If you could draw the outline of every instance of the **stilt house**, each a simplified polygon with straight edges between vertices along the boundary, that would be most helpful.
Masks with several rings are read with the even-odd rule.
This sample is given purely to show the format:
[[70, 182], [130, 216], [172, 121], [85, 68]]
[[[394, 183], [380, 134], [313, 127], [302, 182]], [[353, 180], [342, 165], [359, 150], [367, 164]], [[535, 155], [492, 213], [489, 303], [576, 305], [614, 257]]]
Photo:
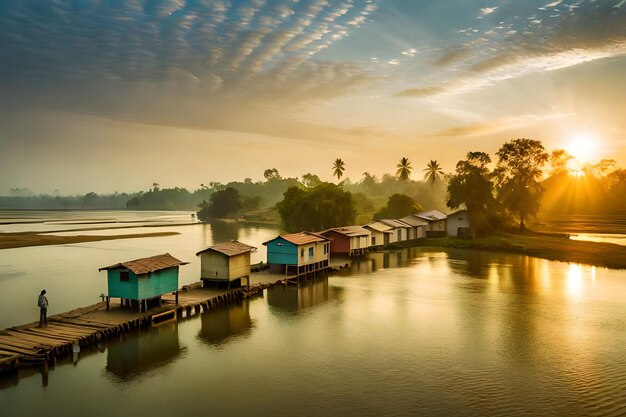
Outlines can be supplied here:
[[270, 271], [278, 273], [301, 275], [306, 273], [319, 271], [328, 268], [330, 257], [330, 239], [319, 234], [308, 232], [301, 232], [292, 234], [282, 235], [263, 243], [267, 248], [267, 261], [270, 267]]
[[330, 252], [333, 256], [334, 254], [352, 256], [363, 254], [367, 252], [371, 244], [371, 238], [372, 232], [360, 226], [347, 226], [329, 229], [320, 233], [323, 236], [330, 239]]
[[176, 292], [176, 300], [178, 300], [178, 288], [179, 266], [189, 263], [181, 261], [167, 253], [160, 255], [128, 261], [101, 268], [98, 271], [107, 270], [108, 292], [106, 298], [107, 308], [108, 310], [110, 298], [120, 298], [123, 304], [138, 306], [140, 311], [148, 309], [149, 304], [160, 304], [162, 294]]
[[240, 286], [243, 284], [242, 280], [246, 280], [246, 285], [249, 284], [251, 252], [255, 251], [257, 248], [235, 240], [217, 244], [195, 254], [201, 257], [201, 279], [203, 283], [203, 287], [208, 287], [212, 283], [228, 283], [229, 288], [233, 283]]

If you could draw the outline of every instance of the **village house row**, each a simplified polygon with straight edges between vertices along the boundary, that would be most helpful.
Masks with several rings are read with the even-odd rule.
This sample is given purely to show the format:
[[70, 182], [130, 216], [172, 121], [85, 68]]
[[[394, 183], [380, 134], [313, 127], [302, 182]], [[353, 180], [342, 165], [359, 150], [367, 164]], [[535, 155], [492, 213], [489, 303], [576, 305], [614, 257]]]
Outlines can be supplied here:
[[[263, 243], [267, 248], [267, 261], [260, 266], [273, 273], [296, 277], [329, 269], [331, 256], [359, 256], [368, 252], [394, 243], [429, 237], [459, 236], [467, 233], [469, 226], [468, 210], [461, 210], [448, 215], [436, 210], [413, 214], [399, 219], [383, 219], [374, 221], [362, 226], [350, 226], [336, 227], [316, 233], [304, 232], [282, 235]], [[175, 293], [178, 302], [178, 267], [187, 264], [168, 254], [164, 254], [111, 265], [100, 269], [107, 271], [108, 286], [107, 307], [111, 298], [120, 298], [122, 305], [137, 307], [142, 310], [161, 303], [161, 295]], [[238, 241], [229, 241], [214, 245], [197, 253], [201, 260], [200, 277], [204, 288], [223, 284], [231, 288], [249, 286], [251, 271], [251, 253], [258, 248]]]

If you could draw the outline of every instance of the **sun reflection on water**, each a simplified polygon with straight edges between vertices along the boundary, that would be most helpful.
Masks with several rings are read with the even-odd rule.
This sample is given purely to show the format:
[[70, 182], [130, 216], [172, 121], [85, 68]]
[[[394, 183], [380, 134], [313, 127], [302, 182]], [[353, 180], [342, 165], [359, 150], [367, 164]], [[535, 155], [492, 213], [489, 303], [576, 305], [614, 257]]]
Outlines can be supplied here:
[[574, 264], [570, 264], [567, 274], [567, 290], [569, 295], [578, 298], [582, 296], [584, 288], [583, 269], [581, 265]]

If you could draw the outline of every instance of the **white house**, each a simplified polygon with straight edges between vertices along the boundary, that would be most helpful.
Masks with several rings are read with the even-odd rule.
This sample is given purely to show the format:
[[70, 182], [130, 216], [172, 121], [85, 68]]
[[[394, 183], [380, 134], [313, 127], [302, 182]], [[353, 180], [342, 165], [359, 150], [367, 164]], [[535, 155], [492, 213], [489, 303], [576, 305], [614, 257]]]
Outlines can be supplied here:
[[411, 226], [409, 230], [408, 237], [409, 240], [415, 239], [422, 238], [426, 237], [426, 231], [428, 227], [429, 223], [428, 221], [415, 215], [409, 215], [399, 220]]
[[466, 209], [462, 209], [448, 215], [447, 218], [447, 232], [449, 236], [456, 236], [463, 235], [469, 233], [470, 222], [469, 219], [469, 214]]
[[408, 240], [408, 236], [411, 226], [399, 220], [395, 219], [381, 219], [379, 221], [393, 228], [392, 230], [393, 236], [391, 238], [392, 242], [399, 242]]
[[431, 210], [414, 214], [418, 217], [428, 221], [428, 227], [426, 230], [426, 237], [445, 237], [447, 234], [447, 215], [437, 210]]
[[395, 242], [395, 238], [393, 235], [393, 227], [379, 221], [375, 221], [363, 226], [363, 228], [371, 232], [371, 246], [379, 246], [386, 245], [390, 243]]

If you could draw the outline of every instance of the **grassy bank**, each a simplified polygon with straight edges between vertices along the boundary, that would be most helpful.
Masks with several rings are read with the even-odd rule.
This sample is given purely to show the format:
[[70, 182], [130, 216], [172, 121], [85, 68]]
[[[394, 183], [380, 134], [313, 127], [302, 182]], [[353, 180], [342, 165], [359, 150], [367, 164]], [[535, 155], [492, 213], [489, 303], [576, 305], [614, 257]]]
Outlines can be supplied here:
[[21, 232], [19, 233], [4, 233], [0, 234], [0, 249], [6, 249], [32, 246], [53, 245], [79, 243], [109, 240], [132, 238], [158, 237], [175, 235], [180, 233], [174, 232], [164, 232], [136, 234], [108, 235], [87, 235], [65, 236], [58, 236], [47, 234], [42, 234], [31, 232]]
[[445, 238], [432, 238], [422, 239], [393, 244], [394, 247], [413, 247], [420, 246], [495, 251], [520, 254], [558, 261], [578, 263], [615, 269], [626, 269], [626, 246], [613, 244], [570, 240], [565, 236], [550, 234], [500, 234], [491, 236], [481, 237], [474, 239], [466, 239], [449, 237]]

